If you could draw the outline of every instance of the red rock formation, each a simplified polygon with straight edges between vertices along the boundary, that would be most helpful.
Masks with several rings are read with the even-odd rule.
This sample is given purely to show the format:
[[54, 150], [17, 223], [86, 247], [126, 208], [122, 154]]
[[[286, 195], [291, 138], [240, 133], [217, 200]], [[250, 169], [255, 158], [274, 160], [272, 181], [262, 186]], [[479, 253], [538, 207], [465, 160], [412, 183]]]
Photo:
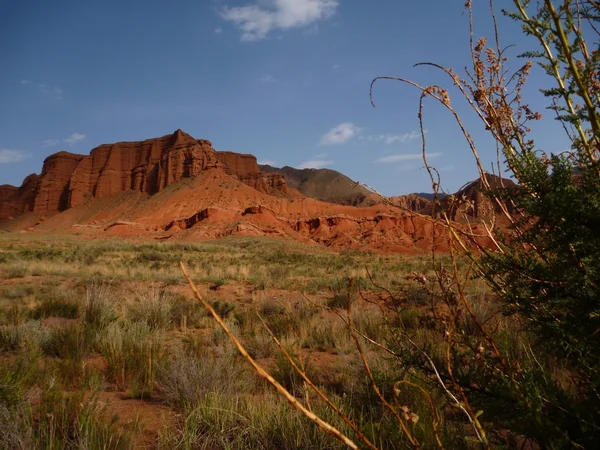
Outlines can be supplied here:
[[216, 207], [210, 207], [201, 210], [189, 217], [177, 219], [170, 222], [164, 229], [167, 231], [174, 229], [189, 229], [198, 223], [207, 219], [211, 219], [214, 221], [226, 221], [231, 220], [235, 213]]
[[420, 197], [414, 194], [408, 194], [410, 195], [388, 197], [388, 199], [391, 203], [404, 209], [407, 209], [411, 211], [420, 212], [424, 210], [430, 206], [431, 202], [423, 197]]
[[18, 208], [16, 204], [15, 200], [18, 194], [18, 188], [14, 186], [10, 185], [0, 185], [0, 220], [5, 220], [19, 215]]
[[94, 148], [88, 156], [72, 154], [62, 151], [45, 159], [41, 177], [27, 178], [21, 188], [7, 185], [0, 187], [0, 220], [5, 220], [19, 215], [26, 211], [42, 213], [56, 213], [81, 204], [88, 199], [102, 199], [121, 192], [136, 191], [151, 195], [184, 178], [194, 177], [203, 171], [213, 168], [220, 168], [230, 175], [262, 192], [273, 194], [288, 194], [285, 179], [280, 175], [261, 172], [254, 156], [225, 152], [215, 152], [209, 140], [198, 140], [178, 129], [174, 134], [138, 142], [125, 142], [104, 145]]
[[[9, 222], [6, 229], [54, 232], [69, 232], [74, 229], [91, 237], [106, 233], [117, 236], [196, 239], [254, 235], [286, 237], [304, 242], [317, 242], [332, 247], [411, 252], [447, 247], [446, 229], [429, 218], [383, 204], [362, 208], [331, 204], [306, 197], [290, 198], [300, 194], [294, 189], [288, 189], [284, 177], [279, 173], [267, 174], [261, 171], [254, 157], [227, 152], [216, 152], [209, 141], [195, 139], [179, 130], [173, 134], [140, 142], [130, 142], [98, 146], [87, 156], [61, 152], [46, 158], [41, 176], [29, 176], [21, 187], [0, 186], [0, 219], [5, 220], [27, 211], [37, 212]], [[310, 182], [322, 179], [332, 186], [331, 192], [344, 192], [345, 186], [339, 181], [341, 174], [320, 171], [321, 178], [312, 177]], [[426, 201], [410, 195], [399, 200], [406, 209], [419, 210]], [[171, 184], [188, 177], [193, 179], [169, 189]]]
[[39, 179], [39, 175], [35, 174], [31, 174], [24, 179], [22, 186], [18, 188], [14, 186], [8, 185], [0, 186], [0, 220], [4, 220], [13, 218], [25, 212], [33, 209], [33, 202]]
[[270, 173], [262, 172], [258, 165], [256, 157], [249, 154], [241, 154], [225, 151], [217, 151], [217, 157], [226, 167], [226, 173], [238, 179], [242, 182], [262, 192], [276, 195], [288, 193], [285, 177], [278, 173]]
[[220, 165], [209, 140], [197, 140], [178, 129], [174, 134], [139, 142], [126, 142], [99, 146], [92, 150], [89, 156], [84, 158], [72, 174], [70, 185], [69, 207], [75, 206], [84, 202], [86, 198], [104, 198], [120, 192], [133, 190], [153, 194], [184, 178], [195, 176], [201, 171], [216, 167]]
[[63, 211], [69, 207], [69, 185], [71, 177], [77, 165], [84, 157], [83, 155], [74, 154], [62, 151], [48, 157], [44, 162], [43, 169], [37, 187], [33, 201], [33, 212], [52, 212]]

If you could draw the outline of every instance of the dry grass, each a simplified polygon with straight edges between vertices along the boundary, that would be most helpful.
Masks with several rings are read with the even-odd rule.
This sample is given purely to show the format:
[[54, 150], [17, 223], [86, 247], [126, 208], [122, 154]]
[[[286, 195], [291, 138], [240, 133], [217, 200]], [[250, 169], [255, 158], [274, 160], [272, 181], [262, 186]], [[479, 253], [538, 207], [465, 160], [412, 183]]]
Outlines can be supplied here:
[[[354, 252], [335, 253], [321, 248], [265, 239], [234, 239], [208, 243], [186, 244], [60, 241], [1, 236], [0, 247], [7, 263], [0, 267], [2, 274], [26, 264], [27, 275], [0, 282], [0, 314], [5, 324], [0, 327], [0, 357], [37, 359], [47, 375], [59, 381], [60, 389], [119, 391], [126, 396], [145, 400], [145, 408], [152, 409], [156, 401], [167, 403], [183, 420], [167, 424], [161, 431], [160, 442], [168, 448], [246, 448], [255, 442], [265, 448], [337, 448], [340, 444], [291, 411], [285, 400], [274, 397], [268, 387], [236, 355], [228, 338], [191, 296], [176, 265], [181, 258], [189, 264], [192, 276], [208, 303], [223, 316], [229, 329], [267, 370], [296, 397], [336, 428], [358, 442], [357, 435], [310, 391], [263, 327], [258, 314], [314, 382], [353, 421], [368, 440], [383, 449], [404, 446], [407, 441], [380, 406], [363, 374], [356, 346], [344, 321], [348, 276], [355, 276], [353, 324], [362, 335], [392, 345], [396, 343], [387, 323], [395, 323], [396, 312], [385, 309], [387, 293], [369, 283], [368, 275], [391, 292], [401, 292], [405, 276], [416, 270], [430, 274], [426, 257], [376, 256]], [[403, 299], [402, 321], [410, 325], [415, 341], [443, 351], [443, 339], [430, 328], [422, 299], [411, 293], [421, 293], [411, 281], [410, 297]], [[393, 400], [394, 382], [407, 374], [386, 352], [368, 343], [363, 349], [385, 397]], [[46, 384], [30, 381], [17, 395], [19, 405], [29, 404], [25, 393], [47, 389]], [[432, 420], [421, 420], [412, 430], [422, 443], [427, 444]], [[429, 408], [421, 409], [423, 399], [412, 392], [402, 394], [420, 416], [427, 418]], [[58, 329], [48, 328], [31, 317], [57, 322]], [[457, 431], [463, 424], [449, 420], [443, 429]], [[493, 311], [483, 302], [478, 313], [484, 318]], [[358, 290], [373, 303], [361, 301]], [[457, 438], [445, 436], [445, 442], [455, 442]], [[479, 287], [471, 295], [482, 296]]]

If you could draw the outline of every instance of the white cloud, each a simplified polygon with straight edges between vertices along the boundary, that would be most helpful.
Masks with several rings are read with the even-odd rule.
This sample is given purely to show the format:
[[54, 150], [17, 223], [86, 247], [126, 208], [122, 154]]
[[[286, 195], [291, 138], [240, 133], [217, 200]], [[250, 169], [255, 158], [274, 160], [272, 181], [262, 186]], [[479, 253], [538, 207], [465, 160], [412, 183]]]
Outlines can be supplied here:
[[56, 146], [60, 141], [56, 139], [49, 139], [42, 141], [42, 148], [53, 147], [51, 146]]
[[0, 149], [0, 164], [5, 164], [19, 162], [24, 160], [30, 158], [30, 155], [25, 152], [26, 151], [18, 150]]
[[361, 132], [361, 128], [350, 122], [345, 122], [347, 123], [342, 123], [336, 127], [332, 128], [329, 132], [322, 137], [320, 143], [322, 145], [327, 145], [340, 144], [344, 143], [348, 141], [357, 135]]
[[222, 34], [223, 31], [222, 28], [216, 28], [214, 31], [215, 34]]
[[220, 14], [223, 19], [236, 25], [242, 31], [241, 40], [247, 42], [258, 41], [266, 38], [269, 33], [274, 30], [283, 30], [313, 26], [319, 21], [327, 19], [334, 15], [339, 4], [339, 0], [258, 0], [257, 4], [237, 7], [225, 7]]
[[299, 169], [313, 168], [316, 169], [322, 168], [331, 165], [334, 161], [318, 159], [314, 159], [314, 160], [305, 161], [298, 166]]
[[261, 82], [266, 83], [274, 83], [277, 81], [275, 77], [274, 77], [270, 74], [266, 74], [268, 75], [264, 75], [261, 79]]
[[72, 146], [86, 138], [85, 137], [85, 135], [80, 133], [73, 133], [72, 135], [67, 138], [64, 139], [64, 142], [71, 146]]
[[[376, 159], [374, 163], [393, 163], [422, 159], [422, 153], [411, 153], [407, 154], [396, 154], [383, 157]], [[443, 153], [430, 153], [426, 155], [428, 159], [432, 159], [440, 157]]]
[[412, 131], [407, 133], [392, 135], [389, 134], [384, 137], [384, 141], [387, 145], [397, 141], [404, 143], [411, 141], [420, 137], [422, 135], [416, 131]]
[[30, 81], [26, 79], [22, 79], [20, 82], [22, 83], [20, 84], [26, 85], [31, 83]]
[[276, 162], [271, 160], [262, 160], [258, 161], [259, 166], [260, 165], [263, 165], [276, 166]]
[[56, 86], [52, 86], [47, 83], [38, 83], [38, 88], [43, 92], [48, 95], [54, 96], [57, 100], [61, 100], [64, 93], [64, 91], [60, 88]]
[[417, 131], [408, 132], [399, 134], [381, 134], [377, 136], [370, 135], [365, 138], [372, 141], [380, 142], [384, 142], [386, 144], [391, 144], [395, 142], [405, 143], [416, 139], [420, 138], [421, 134]]

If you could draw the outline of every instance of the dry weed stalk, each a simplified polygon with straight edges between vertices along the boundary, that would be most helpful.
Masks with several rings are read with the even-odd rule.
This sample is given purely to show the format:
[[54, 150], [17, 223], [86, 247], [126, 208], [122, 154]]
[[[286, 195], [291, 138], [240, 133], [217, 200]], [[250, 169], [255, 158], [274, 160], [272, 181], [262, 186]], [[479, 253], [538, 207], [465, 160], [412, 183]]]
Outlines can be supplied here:
[[[310, 379], [306, 374], [305, 370], [298, 366], [292, 357], [289, 353], [277, 338], [259, 313], [258, 315], [259, 319], [271, 337], [277, 345], [282, 353], [291, 365], [295, 371], [299, 374], [306, 384], [312, 388], [315, 392], [345, 423], [352, 428], [359, 438], [363, 442], [371, 449], [378, 450], [371, 442], [345, 414], [338, 408], [331, 401]], [[307, 397], [307, 403], [308, 401], [308, 395]]]
[[[463, 388], [454, 375], [451, 352], [466, 344], [459, 335], [458, 320], [465, 313], [493, 355], [486, 362], [507, 381], [523, 406], [540, 422], [541, 415], [523, 386], [522, 372], [518, 359], [510, 361], [501, 351], [495, 337], [478, 318], [465, 292], [468, 275], [482, 276], [495, 291], [505, 298], [510, 298], [510, 294], [493, 276], [486, 276], [486, 267], [481, 264], [481, 256], [505, 255], [511, 241], [527, 243], [519, 245], [549, 267], [554, 267], [551, 258], [532, 240], [527, 238], [527, 232], [537, 220], [534, 216], [525, 214], [512, 197], [492, 195], [492, 201], [508, 224], [512, 235], [498, 234], [496, 212], [492, 208], [491, 217], [481, 220], [489, 246], [483, 245], [470, 220], [466, 217], [466, 226], [459, 226], [453, 221], [454, 217], [441, 207], [438, 194], [440, 187], [439, 173], [428, 164], [423, 120], [423, 106], [426, 98], [432, 98], [450, 113], [471, 150], [485, 190], [493, 192], [476, 145], [462, 119], [451, 104], [448, 91], [438, 86], [422, 86], [406, 78], [383, 76], [372, 80], [369, 93], [373, 107], [373, 86], [379, 80], [393, 80], [412, 86], [420, 91], [418, 116], [421, 133], [424, 166], [429, 173], [434, 193], [434, 203], [431, 220], [443, 224], [447, 231], [450, 251], [450, 270], [443, 269], [432, 248], [432, 255], [440, 297], [447, 307], [445, 366], [446, 374], [465, 411], [477, 429], [480, 442], [487, 443], [483, 428], [472, 408]], [[595, 23], [600, 17], [600, 3], [587, 0], [566, 0], [555, 7], [553, 0], [540, 0], [535, 15], [529, 16], [530, 0], [512, 0], [517, 12], [506, 14], [522, 24], [525, 33], [534, 36], [542, 51], [528, 52], [524, 56], [535, 58], [557, 84], [557, 88], [543, 91], [546, 96], [554, 96], [551, 106], [569, 138], [574, 150], [561, 153], [573, 164], [574, 169], [600, 173], [600, 122], [600, 50], [589, 51], [586, 41], [590, 28], [599, 37], [600, 33]], [[501, 154], [505, 157], [508, 168], [520, 183], [520, 199], [539, 200], [539, 189], [528, 181], [534, 179], [528, 172], [540, 160], [550, 173], [556, 160], [535, 149], [533, 141], [528, 138], [528, 122], [541, 119], [541, 115], [523, 102], [523, 89], [532, 68], [532, 63], [528, 61], [512, 74], [507, 69], [505, 49], [501, 47], [493, 1], [489, 2], [493, 24], [494, 44], [488, 48], [486, 38], [474, 39], [473, 10], [470, 0], [464, 5], [469, 14], [472, 71], [466, 70], [466, 77], [462, 78], [453, 70], [434, 63], [420, 63], [415, 66], [431, 66], [446, 74], [496, 141], [499, 170]], [[583, 277], [589, 277], [587, 266], [571, 245], [565, 250]], [[555, 408], [572, 417], [577, 415], [546, 399], [542, 399], [546, 406]], [[468, 260], [467, 276], [462, 277], [458, 267], [460, 258]], [[547, 281], [529, 277], [529, 282], [543, 284]], [[544, 313], [557, 323], [559, 319], [544, 309]], [[543, 369], [531, 350], [531, 358]], [[424, 357], [435, 367], [430, 357], [423, 352]], [[544, 305], [533, 304], [534, 308], [543, 309]], [[434, 227], [434, 242], [439, 237]], [[567, 438], [570, 445], [579, 445]], [[591, 279], [590, 284], [597, 287], [597, 283]], [[439, 206], [440, 218], [435, 214]], [[595, 374], [591, 366], [586, 369]]]
[[350, 448], [358, 450], [358, 446], [349, 438], [339, 430], [309, 410], [303, 405], [252, 358], [244, 347], [240, 342], [233, 334], [215, 310], [203, 297], [198, 291], [183, 262], [180, 262], [180, 267], [192, 290], [196, 298], [212, 316], [234, 345], [242, 356], [247, 360], [257, 374], [264, 379], [275, 388], [277, 392], [281, 395], [296, 409], [306, 417], [313, 422], [323, 431], [333, 436]]
[[399, 413], [385, 398], [382, 394], [375, 380], [371, 369], [361, 345], [352, 322], [351, 303], [351, 299], [350, 288], [354, 280], [350, 279], [349, 283], [348, 300], [347, 305], [348, 325], [349, 331], [359, 353], [363, 366], [367, 374], [372, 388], [380, 401], [385, 407], [397, 420], [404, 434], [408, 439], [412, 447], [419, 447], [420, 445], [408, 428], [405, 418], [401, 417]]

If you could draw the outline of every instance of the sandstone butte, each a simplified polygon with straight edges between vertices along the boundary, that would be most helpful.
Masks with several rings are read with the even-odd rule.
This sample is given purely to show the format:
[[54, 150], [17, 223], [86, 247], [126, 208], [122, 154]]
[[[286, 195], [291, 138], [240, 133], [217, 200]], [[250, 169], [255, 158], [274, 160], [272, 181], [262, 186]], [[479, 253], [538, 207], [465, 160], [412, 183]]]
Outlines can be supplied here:
[[0, 228], [8, 231], [35, 232], [55, 234], [76, 234], [90, 239], [117, 236], [181, 240], [198, 240], [235, 235], [270, 236], [324, 244], [333, 247], [414, 253], [435, 248], [441, 250], [447, 249], [446, 230], [426, 216], [406, 210], [425, 207], [419, 199], [394, 199], [403, 208], [397, 208], [392, 203], [361, 207], [333, 204], [307, 197], [287, 185], [284, 175], [260, 171], [255, 156], [214, 150], [210, 141], [194, 138], [178, 129], [173, 134], [138, 142], [124, 142], [98, 146], [87, 155], [59, 152], [45, 159], [41, 175], [32, 174], [26, 177], [21, 187], [6, 185], [0, 186]]

